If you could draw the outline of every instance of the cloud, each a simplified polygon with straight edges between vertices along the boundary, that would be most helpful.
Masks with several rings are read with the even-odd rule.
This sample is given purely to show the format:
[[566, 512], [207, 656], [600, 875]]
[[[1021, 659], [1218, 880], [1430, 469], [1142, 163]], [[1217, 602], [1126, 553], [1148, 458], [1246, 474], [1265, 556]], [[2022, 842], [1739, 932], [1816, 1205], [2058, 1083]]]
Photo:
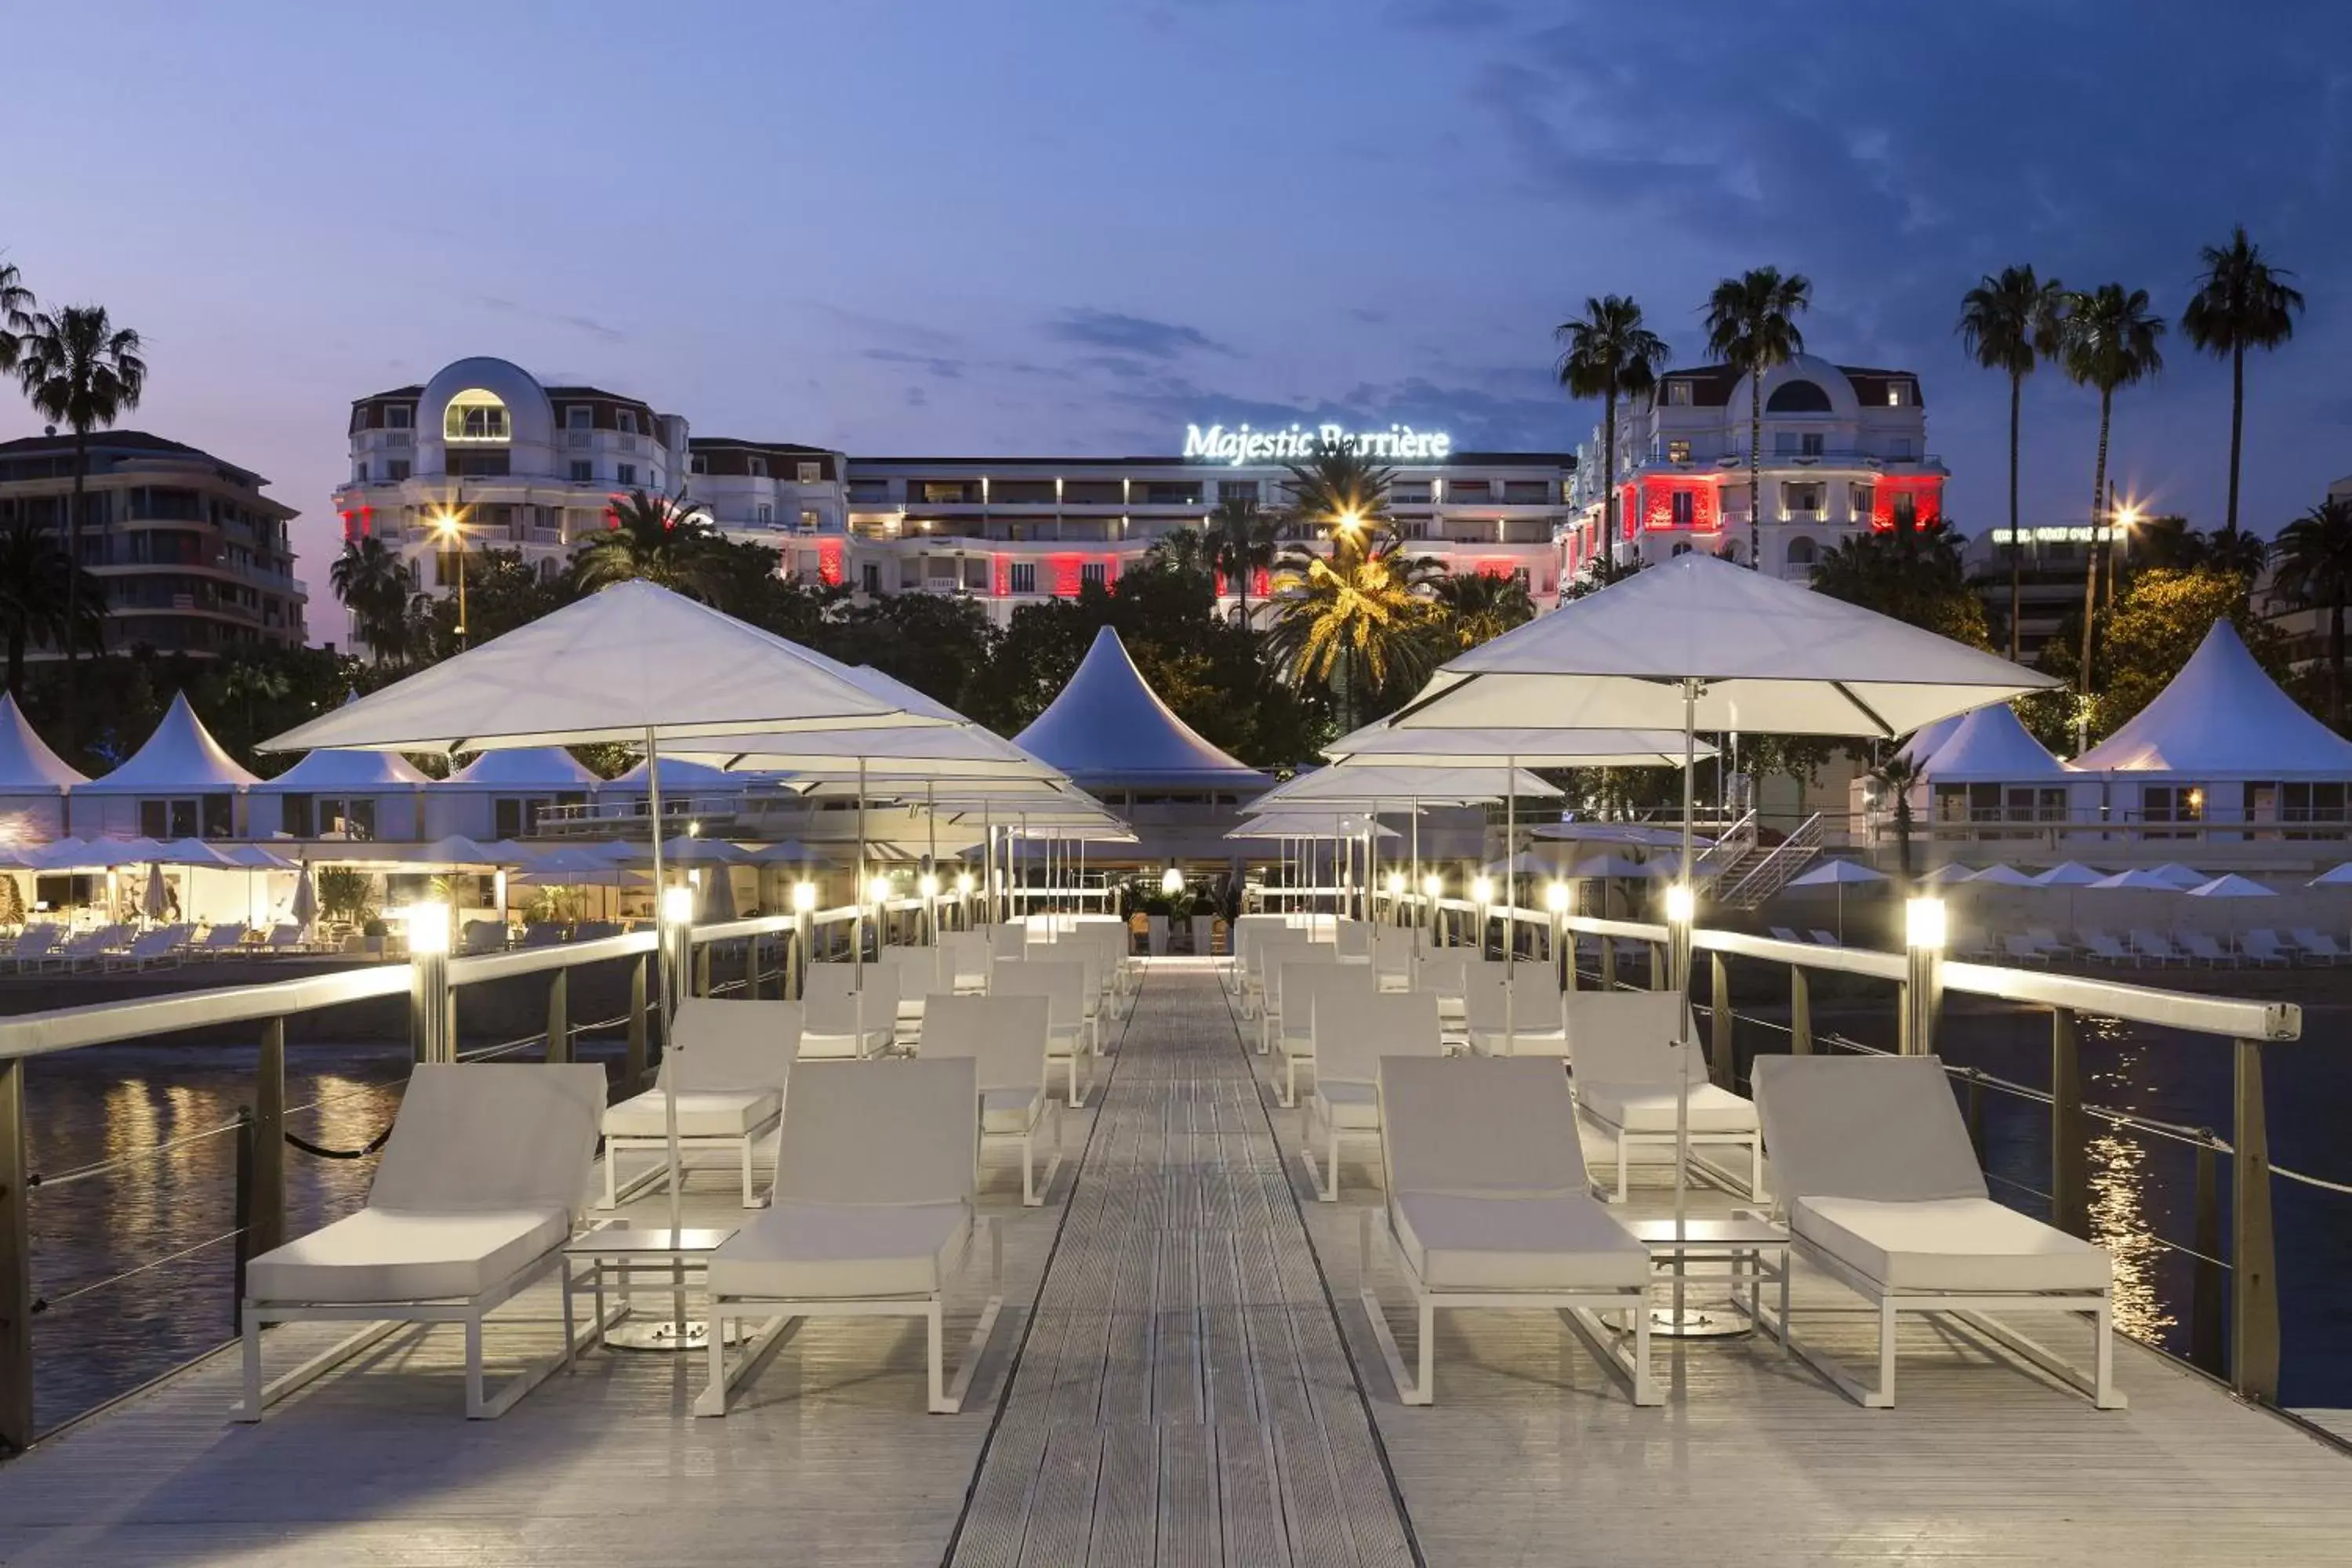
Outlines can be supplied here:
[[623, 344], [632, 341], [627, 332], [585, 314], [542, 311], [502, 297], [484, 295], [478, 297], [478, 303], [485, 309], [501, 314], [567, 327], [608, 344]]
[[919, 384], [910, 384], [904, 390], [903, 400], [907, 406], [917, 408], [926, 407], [929, 404], [928, 392]]
[[1088, 308], [1065, 310], [1045, 324], [1046, 334], [1062, 342], [1109, 351], [1115, 353], [1167, 361], [1192, 353], [1232, 354], [1234, 351], [1193, 327]]
[[939, 379], [950, 380], [962, 379], [966, 363], [960, 359], [929, 355], [886, 348], [870, 348], [862, 352], [866, 358], [882, 363], [919, 367]]

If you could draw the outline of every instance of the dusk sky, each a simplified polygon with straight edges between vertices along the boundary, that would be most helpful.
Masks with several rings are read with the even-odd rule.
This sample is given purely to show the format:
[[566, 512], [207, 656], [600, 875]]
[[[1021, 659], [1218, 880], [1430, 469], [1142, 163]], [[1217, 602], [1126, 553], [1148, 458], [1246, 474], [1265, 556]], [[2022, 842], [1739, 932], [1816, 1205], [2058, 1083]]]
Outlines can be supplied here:
[[[2347, 174], [2352, 174], [2352, 6], [2171, 3], [1613, 6], [1512, 3], [610, 5], [50, 6], [12, 12], [9, 75], [0, 245], [47, 305], [98, 300], [147, 338], [150, 395], [126, 421], [260, 470], [291, 506], [318, 636], [343, 635], [325, 579], [350, 401], [478, 353], [641, 396], [706, 434], [811, 442], [871, 454], [1172, 453], [1188, 420], [1406, 419], [1477, 448], [1567, 449], [1598, 417], [1557, 391], [1551, 329], [1592, 293], [1632, 293], [1685, 364], [1701, 363], [1700, 304], [1718, 277], [1768, 263], [1814, 279], [1807, 346], [1832, 360], [1918, 370], [1954, 521], [1970, 532], [2002, 521], [2006, 399], [2001, 377], [1969, 366], [1952, 331], [1960, 295], [1981, 273], [2023, 260], [2075, 286], [2122, 280], [2175, 320], [2206, 244], [2242, 221], [2310, 299], [2295, 342], [2250, 366], [2243, 516], [2266, 534], [2352, 470]], [[2227, 458], [2228, 374], [2174, 331], [2160, 382], [2119, 396], [2113, 465], [2124, 489], [2207, 526], [2220, 521]], [[2029, 521], [2080, 517], [2091, 489], [2096, 400], [2045, 369], [2027, 394], [2024, 493]], [[0, 439], [39, 429], [15, 395], [0, 396]]]

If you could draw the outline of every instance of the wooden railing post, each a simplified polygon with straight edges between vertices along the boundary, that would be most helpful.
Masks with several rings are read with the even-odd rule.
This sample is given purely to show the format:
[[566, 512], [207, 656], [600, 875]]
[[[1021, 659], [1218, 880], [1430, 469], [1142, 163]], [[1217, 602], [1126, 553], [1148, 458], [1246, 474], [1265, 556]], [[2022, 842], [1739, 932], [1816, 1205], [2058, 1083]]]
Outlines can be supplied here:
[[1726, 955], [1718, 952], [1710, 954], [1711, 980], [1710, 1008], [1710, 1079], [1718, 1087], [1731, 1089], [1736, 1083], [1734, 1018], [1731, 1003], [1728, 963]]
[[254, 1109], [254, 1148], [251, 1210], [246, 1232], [252, 1257], [282, 1246], [286, 1239], [286, 1082], [285, 1076], [286, 1019], [278, 1016], [265, 1022], [259, 1048]]
[[2076, 1017], [2071, 1006], [2053, 1009], [2052, 1061], [2052, 1184], [2053, 1225], [2071, 1235], [2089, 1238], [2087, 1180], [2087, 1120], [2084, 1112]]
[[2218, 1377], [2228, 1375], [2223, 1269], [2221, 1260], [2224, 1243], [2221, 1214], [2219, 1153], [2210, 1130], [2200, 1130], [2203, 1141], [2197, 1149], [2192, 1231], [2191, 1300], [2189, 1328], [2189, 1358], [2192, 1363]]
[[2277, 1403], [2281, 1345], [2266, 1120], [2260, 1041], [2242, 1037], [2234, 1042], [2232, 1310], [2231, 1315], [2231, 1383], [2240, 1396], [2263, 1404]]
[[1801, 966], [1790, 964], [1790, 1035], [1792, 1054], [1810, 1055], [1814, 1048], [1811, 1012], [1809, 975]]
[[1599, 938], [1599, 970], [1601, 988], [1605, 991], [1616, 990], [1618, 981], [1615, 942], [1612, 936], [1603, 935]]
[[551, 1063], [564, 1063], [572, 1059], [568, 1018], [568, 969], [557, 969], [551, 976], [548, 988], [546, 1023], [545, 1059]]
[[647, 955], [639, 954], [632, 967], [625, 1064], [624, 1098], [639, 1092], [645, 1086], [648, 1065], [647, 1011], [648, 1007]]
[[696, 952], [691, 995], [709, 997], [711, 990], [712, 943], [705, 942]]
[[0, 1059], [0, 1446], [20, 1450], [29, 1446], [34, 1436], [33, 1301], [29, 1228], [29, 1190], [27, 1185], [28, 1131], [25, 1122], [24, 1058]]

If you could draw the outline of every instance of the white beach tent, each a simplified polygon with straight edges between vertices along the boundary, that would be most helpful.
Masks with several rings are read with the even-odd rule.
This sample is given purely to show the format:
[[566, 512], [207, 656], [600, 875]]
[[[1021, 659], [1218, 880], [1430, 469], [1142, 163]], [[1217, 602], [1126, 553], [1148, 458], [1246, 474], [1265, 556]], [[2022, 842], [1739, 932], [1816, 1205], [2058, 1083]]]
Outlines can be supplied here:
[[1979, 707], [1961, 718], [1934, 752], [1920, 763], [1921, 776], [1933, 783], [2060, 781], [2071, 776], [2063, 764], [2027, 731], [2010, 704], [2002, 702]]
[[[1874, 612], [1695, 551], [1669, 560], [1539, 617], [1452, 659], [1387, 725], [1398, 729], [1458, 729], [1530, 724], [1548, 729], [1680, 729], [1685, 738], [1683, 879], [1690, 875], [1689, 831], [1696, 805], [1691, 766], [1697, 731], [1863, 736], [1887, 740], [1990, 702], [2055, 685], [2054, 679]], [[1687, 1096], [1676, 1092], [1675, 1212], [1679, 1227], [1686, 1213]], [[1683, 1273], [1676, 1268], [1675, 1332], [1680, 1329]], [[1686, 1012], [1679, 1027], [1688, 1048]]]
[[52, 840], [65, 834], [67, 791], [88, 783], [87, 777], [59, 758], [33, 728], [11, 693], [0, 692], [0, 842], [26, 844]]
[[324, 832], [329, 825], [313, 815], [307, 826], [288, 823], [284, 798], [289, 795], [309, 795], [318, 797], [346, 803], [368, 801], [372, 822], [368, 837], [391, 840], [420, 839], [425, 831], [422, 801], [432, 780], [396, 752], [324, 749], [311, 752], [284, 772], [252, 787], [247, 832], [253, 837], [267, 837], [284, 832], [307, 838]]
[[1056, 768], [1084, 787], [1136, 786], [1221, 790], [1253, 795], [1272, 783], [1270, 777], [1236, 761], [1188, 727], [1144, 680], [1114, 629], [1104, 626], [1066, 686], [1036, 720], [1013, 739], [1015, 745]]
[[[930, 721], [835, 673], [833, 661], [657, 585], [634, 581], [613, 585], [263, 743], [265, 750], [306, 750], [327, 745], [437, 753], [614, 742], [642, 745], [656, 764], [663, 743], [744, 731], [901, 727]], [[671, 1226], [682, 1223], [675, 1099], [664, 1093]], [[664, 963], [664, 1019], [685, 979]], [[648, 780], [654, 815], [658, 817], [659, 769]], [[678, 1283], [676, 1310], [683, 1323], [683, 1282]], [[664, 870], [658, 857], [652, 867], [658, 889]]]
[[[163, 803], [162, 832], [204, 832], [203, 817], [226, 807], [232, 834], [237, 829], [236, 799], [261, 781], [233, 760], [197, 720], [184, 693], [178, 693], [147, 741], [127, 760], [107, 774], [71, 790], [72, 825], [77, 833], [130, 834], [152, 828], [153, 813], [143, 809], [150, 803]], [[191, 805], [194, 802], [218, 802], [220, 805]], [[196, 812], [197, 821], [185, 820], [189, 810]]]
[[512, 832], [530, 832], [541, 809], [560, 805], [583, 805], [593, 798], [601, 780], [562, 746], [550, 745], [486, 751], [425, 790], [422, 835], [435, 838], [457, 833], [483, 839], [499, 834], [503, 826]]

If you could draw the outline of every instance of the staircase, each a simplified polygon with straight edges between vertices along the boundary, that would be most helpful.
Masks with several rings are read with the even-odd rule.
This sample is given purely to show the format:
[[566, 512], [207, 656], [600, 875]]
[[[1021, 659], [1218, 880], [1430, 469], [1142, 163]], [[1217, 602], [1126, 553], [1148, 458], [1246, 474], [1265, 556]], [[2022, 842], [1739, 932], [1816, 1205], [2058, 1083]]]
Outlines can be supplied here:
[[1732, 884], [1727, 879], [1759, 851], [1755, 814], [1751, 810], [1717, 835], [1714, 843], [1694, 859], [1692, 880], [1696, 887], [1724, 888]]
[[1823, 832], [1822, 814], [1816, 813], [1777, 846], [1766, 851], [1751, 843], [1748, 853], [1732, 864], [1717, 882], [1718, 904], [1750, 912], [1770, 899], [1819, 855]]

